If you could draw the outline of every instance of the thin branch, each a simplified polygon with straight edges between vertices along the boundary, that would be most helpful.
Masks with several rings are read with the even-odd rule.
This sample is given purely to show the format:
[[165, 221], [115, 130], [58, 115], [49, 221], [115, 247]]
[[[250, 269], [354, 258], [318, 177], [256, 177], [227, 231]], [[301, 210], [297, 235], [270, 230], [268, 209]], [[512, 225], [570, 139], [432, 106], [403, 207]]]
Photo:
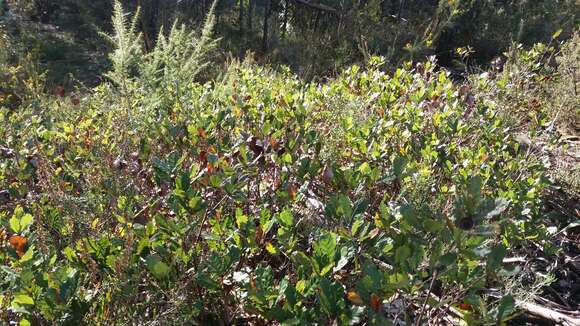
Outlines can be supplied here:
[[421, 325], [421, 323], [423, 316], [425, 312], [426, 305], [431, 293], [432, 293], [432, 289], [435, 281], [437, 277], [437, 270], [436, 268], [433, 272], [432, 278], [430, 284], [427, 295], [424, 300], [422, 307], [417, 320], [416, 325], [417, 326]]

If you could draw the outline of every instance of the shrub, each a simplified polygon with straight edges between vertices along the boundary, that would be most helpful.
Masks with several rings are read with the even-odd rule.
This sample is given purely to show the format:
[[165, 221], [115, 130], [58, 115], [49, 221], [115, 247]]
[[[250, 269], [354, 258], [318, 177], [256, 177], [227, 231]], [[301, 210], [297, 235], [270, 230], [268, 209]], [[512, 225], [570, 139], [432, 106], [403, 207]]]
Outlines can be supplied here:
[[[515, 301], [502, 281], [517, 272], [502, 264], [505, 256], [518, 252], [530, 240], [542, 245], [547, 231], [538, 220], [544, 163], [526, 156], [512, 136], [499, 108], [486, 97], [476, 97], [471, 87], [453, 84], [449, 72], [437, 69], [433, 61], [403, 67], [388, 75], [382, 71], [383, 59], [373, 57], [367, 67], [352, 66], [325, 84], [306, 83], [285, 69], [275, 70], [246, 63], [231, 65], [220, 81], [201, 83], [178, 69], [172, 58], [196, 58], [191, 44], [179, 45], [191, 34], [177, 27], [151, 56], [143, 56], [131, 45], [133, 61], [120, 54], [110, 80], [78, 103], [66, 98], [44, 98], [47, 109], [40, 112], [29, 106], [15, 112], [2, 107], [0, 137], [4, 158], [0, 164], [0, 220], [3, 236], [0, 257], [1, 318], [28, 323], [96, 324], [157, 322], [161, 323], [238, 324], [274, 321], [286, 324], [348, 324], [364, 322], [383, 325], [394, 318], [421, 321], [453, 306], [461, 308], [464, 321], [502, 323], [513, 312]], [[499, 296], [489, 296], [488, 287], [500, 289]], [[117, 32], [126, 33], [126, 24], [121, 22]]]
[[496, 110], [483, 102], [471, 102], [469, 89], [454, 87], [446, 71], [435, 72], [433, 62], [397, 70], [392, 76], [381, 72], [378, 58], [374, 62], [368, 69], [353, 67], [325, 85], [306, 84], [289, 73], [243, 65], [233, 65], [224, 81], [214, 85], [192, 84], [170, 104], [171, 111], [139, 133], [120, 134], [105, 94], [113, 90], [103, 86], [78, 109], [71, 108], [68, 115], [29, 120], [31, 128], [6, 130], [12, 141], [6, 145], [21, 153], [32, 143], [32, 159], [14, 158], [1, 165], [2, 186], [10, 195], [2, 221], [11, 239], [26, 239], [24, 247], [7, 242], [2, 260], [4, 267], [4, 305], [29, 320], [86, 321], [197, 320], [201, 322], [245, 322], [260, 318], [288, 323], [336, 321], [342, 323], [390, 318], [385, 307], [396, 295], [408, 302], [409, 312], [419, 315], [412, 302], [420, 306], [433, 279], [439, 289], [430, 292], [454, 303], [469, 302], [479, 318], [493, 318], [484, 307], [488, 299], [481, 290], [504, 272], [501, 262], [507, 251], [516, 250], [519, 242], [543, 234], [534, 221], [542, 186], [542, 164], [523, 160]]

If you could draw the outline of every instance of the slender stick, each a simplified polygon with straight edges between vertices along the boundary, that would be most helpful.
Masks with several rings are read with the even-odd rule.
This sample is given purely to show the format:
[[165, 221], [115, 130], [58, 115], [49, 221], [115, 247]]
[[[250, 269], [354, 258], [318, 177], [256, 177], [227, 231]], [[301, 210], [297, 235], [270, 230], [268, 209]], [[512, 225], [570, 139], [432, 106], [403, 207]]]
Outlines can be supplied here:
[[431, 293], [434, 283], [437, 277], [437, 270], [436, 268], [433, 272], [432, 278], [430, 284], [427, 295], [426, 296], [423, 303], [420, 314], [415, 325], [417, 326], [421, 325], [422, 318], [425, 312], [426, 305]]

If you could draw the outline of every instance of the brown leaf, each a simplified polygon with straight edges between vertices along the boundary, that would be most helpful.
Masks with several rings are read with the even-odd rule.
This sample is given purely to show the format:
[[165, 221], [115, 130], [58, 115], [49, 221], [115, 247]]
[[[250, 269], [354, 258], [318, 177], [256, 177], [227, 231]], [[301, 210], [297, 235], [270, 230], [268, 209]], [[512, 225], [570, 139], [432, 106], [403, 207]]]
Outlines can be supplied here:
[[23, 256], [25, 252], [25, 248], [27, 243], [27, 239], [25, 237], [18, 235], [12, 235], [9, 240], [10, 245], [14, 248], [19, 257]]
[[198, 127], [198, 136], [201, 138], [206, 138], [206, 133], [204, 129], [200, 127], [199, 129]]
[[256, 228], [256, 232], [255, 237], [256, 243], [261, 244], [263, 239], [264, 233], [261, 226], [259, 226]]
[[291, 185], [288, 186], [288, 193], [291, 199], [294, 200], [296, 198], [297, 192], [296, 186], [291, 184]]

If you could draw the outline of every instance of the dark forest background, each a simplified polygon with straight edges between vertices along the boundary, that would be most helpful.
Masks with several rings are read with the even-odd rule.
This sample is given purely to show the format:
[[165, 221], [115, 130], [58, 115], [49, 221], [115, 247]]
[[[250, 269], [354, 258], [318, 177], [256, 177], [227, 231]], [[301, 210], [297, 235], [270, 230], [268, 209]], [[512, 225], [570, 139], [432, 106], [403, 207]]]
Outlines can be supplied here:
[[[487, 67], [491, 61], [516, 42], [528, 47], [538, 42], [548, 43], [557, 31], [563, 39], [570, 36], [578, 21], [576, 0], [315, 0], [220, 0], [216, 12], [216, 35], [221, 37], [220, 52], [222, 61], [230, 56], [245, 57], [250, 50], [259, 62], [286, 65], [303, 77], [310, 78], [332, 75], [341, 67], [365, 61], [372, 55], [385, 55], [388, 64], [394, 67], [406, 60], [420, 61], [431, 55], [437, 55], [439, 64], [459, 73], [465, 72], [466, 67]], [[106, 68], [106, 63], [97, 60], [96, 51], [106, 51], [106, 46], [98, 32], [109, 32], [112, 3], [108, 0], [20, 0], [16, 1], [0, 0], [0, 17], [13, 32], [26, 38], [25, 46], [36, 51], [41, 61], [51, 65], [52, 78], [62, 84], [69, 67], [77, 67], [77, 78], [86, 81]], [[124, 0], [124, 7], [132, 11], [141, 8], [139, 28], [143, 33], [146, 50], [153, 48], [158, 33], [177, 19], [194, 27], [202, 25], [211, 0]]]

